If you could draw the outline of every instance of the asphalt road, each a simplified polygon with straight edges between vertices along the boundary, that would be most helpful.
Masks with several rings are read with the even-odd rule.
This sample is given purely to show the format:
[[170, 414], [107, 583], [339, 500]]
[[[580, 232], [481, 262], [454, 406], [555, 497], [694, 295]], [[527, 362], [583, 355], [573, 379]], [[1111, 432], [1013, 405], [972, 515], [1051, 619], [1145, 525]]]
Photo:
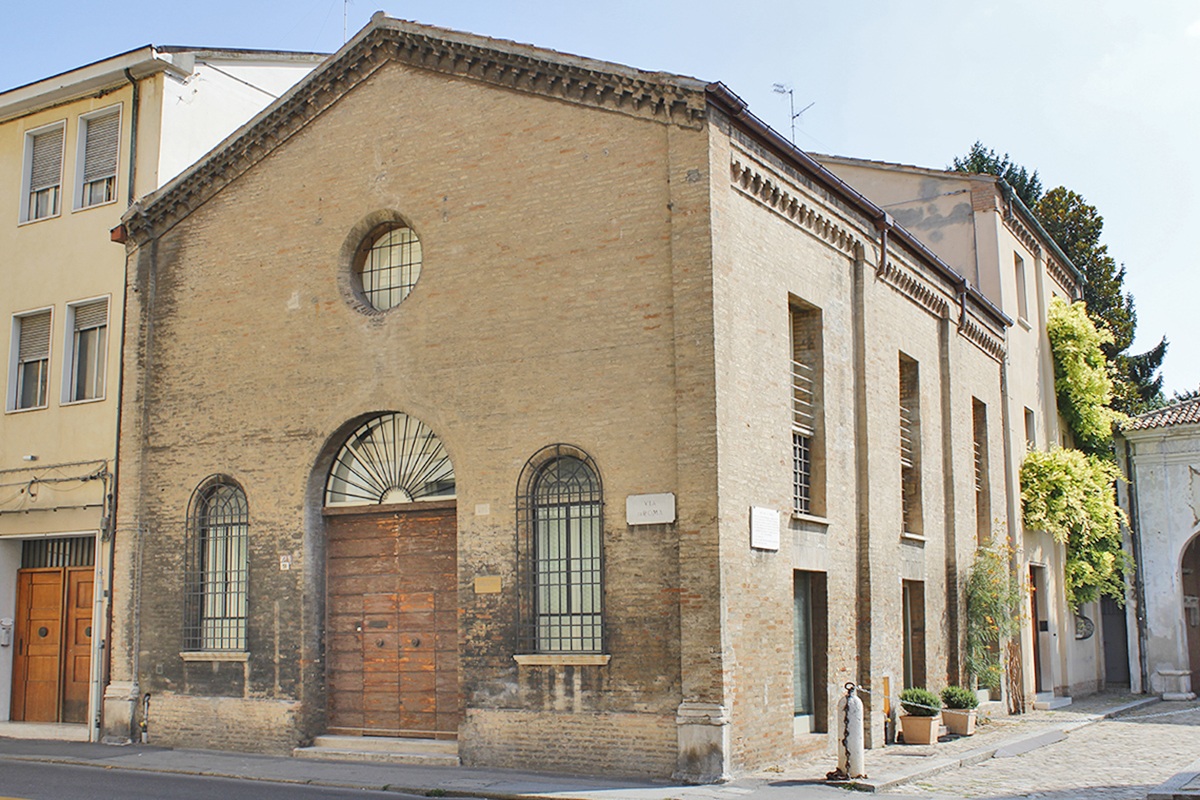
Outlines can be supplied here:
[[335, 788], [150, 772], [4, 760], [0, 760], [0, 800], [114, 800], [239, 800], [244, 797], [259, 800], [316, 800], [320, 798], [368, 800], [412, 800], [412, 794]]

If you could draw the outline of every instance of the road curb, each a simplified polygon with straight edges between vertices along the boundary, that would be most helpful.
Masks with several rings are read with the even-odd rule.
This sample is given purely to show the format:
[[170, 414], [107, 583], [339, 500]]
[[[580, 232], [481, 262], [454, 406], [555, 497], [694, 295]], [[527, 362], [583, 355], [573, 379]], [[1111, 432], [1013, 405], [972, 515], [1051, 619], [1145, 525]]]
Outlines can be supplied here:
[[898, 786], [961, 767], [970, 766], [995, 757], [1004, 758], [1023, 754], [1062, 740], [1071, 732], [1106, 719], [1115, 717], [1133, 710], [1160, 702], [1157, 696], [1129, 702], [1100, 713], [1089, 715], [1080, 720], [1049, 726], [953, 757], [926, 764], [910, 771], [873, 780], [868, 778], [851, 781], [835, 782], [831, 784], [878, 794]]

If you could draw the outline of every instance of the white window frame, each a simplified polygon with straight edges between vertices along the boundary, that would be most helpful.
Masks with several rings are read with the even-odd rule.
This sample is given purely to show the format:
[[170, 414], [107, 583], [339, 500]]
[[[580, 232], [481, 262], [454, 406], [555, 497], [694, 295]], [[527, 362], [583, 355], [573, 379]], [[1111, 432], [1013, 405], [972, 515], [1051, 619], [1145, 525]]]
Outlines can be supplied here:
[[[120, 173], [122, 146], [121, 145], [123, 131], [122, 104], [118, 104], [80, 115], [76, 138], [76, 153], [72, 208], [73, 212], [81, 211], [116, 203], [118, 199], [119, 189], [117, 177]], [[117, 115], [118, 139], [116, 162], [114, 166], [112, 199], [99, 203], [85, 205], [83, 201], [84, 179], [84, 166], [86, 150], [88, 124], [90, 120], [110, 114], [115, 110]]]
[[[63, 356], [60, 405], [76, 405], [103, 401], [106, 397], [108, 385], [108, 369], [112, 329], [112, 295], [103, 295], [95, 297], [68, 302], [63, 323]], [[104, 363], [101, 372], [103, 379], [103, 391], [96, 397], [77, 400], [73, 399], [75, 386], [76, 362], [75, 312], [77, 308], [103, 299], [107, 304], [105, 325], [106, 333], [104, 347]]]
[[[63, 193], [66, 140], [66, 120], [61, 120], [26, 131], [25, 136], [18, 224], [28, 224], [54, 218], [61, 216], [63, 207]], [[34, 218], [30, 217], [30, 194], [33, 160], [33, 145], [35, 137], [48, 133], [56, 128], [61, 128], [63, 132], [63, 151], [60, 155], [60, 170], [58, 190], [58, 200], [56, 213]]]
[[49, 312], [51, 316], [47, 354], [48, 361], [54, 350], [53, 336], [54, 324], [54, 306], [49, 306], [16, 313], [12, 317], [10, 339], [10, 352], [6, 401], [6, 413], [21, 413], [48, 408], [50, 395], [49, 376], [51, 365], [47, 364], [47, 381], [46, 402], [42, 405], [18, 409], [19, 393], [19, 359], [21, 335], [21, 319]]

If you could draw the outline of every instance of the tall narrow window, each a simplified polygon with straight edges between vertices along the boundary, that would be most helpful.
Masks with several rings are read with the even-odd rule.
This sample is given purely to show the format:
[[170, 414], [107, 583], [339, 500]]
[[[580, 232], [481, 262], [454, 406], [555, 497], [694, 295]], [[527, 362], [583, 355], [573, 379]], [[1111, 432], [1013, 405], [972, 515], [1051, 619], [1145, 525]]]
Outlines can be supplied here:
[[1018, 255], [1014, 253], [1014, 260], [1018, 317], [1022, 320], [1028, 320], [1028, 313], [1026, 279], [1025, 268], [1023, 259]]
[[924, 592], [923, 582], [902, 580], [903, 666], [903, 675], [905, 688], [926, 687], [926, 646]]
[[108, 299], [102, 299], [68, 307], [73, 331], [70, 358], [70, 370], [68, 402], [73, 402], [96, 399], [104, 396], [107, 341]]
[[26, 173], [28, 177], [26, 185], [26, 200], [22, 210], [21, 221], [32, 221], [59, 215], [62, 171], [62, 162], [65, 126], [60, 124], [52, 128], [31, 134], [27, 138]]
[[918, 362], [902, 354], [899, 358], [899, 419], [902, 504], [902, 533], [915, 536], [922, 536], [923, 528], [921, 481], [921, 434]]
[[45, 407], [47, 403], [51, 318], [51, 311], [46, 311], [17, 318], [15, 327], [17, 350], [15, 384], [10, 407], [14, 409], [28, 409]]
[[189, 511], [186, 555], [184, 649], [191, 651], [244, 651], [246, 647], [248, 569], [248, 506], [244, 492], [231, 478], [215, 475], [201, 484], [194, 493]]
[[78, 208], [85, 208], [110, 202], [116, 199], [116, 176], [120, 134], [120, 120], [119, 109], [114, 108], [95, 115], [81, 118], [80, 123], [80, 140], [81, 154], [77, 180], [78, 192], [76, 203]]
[[991, 539], [990, 520], [990, 499], [986, 405], [973, 397], [973, 446], [977, 539], [980, 544], [989, 544]]
[[522, 567], [522, 649], [529, 653], [603, 653], [602, 494], [600, 479], [591, 458], [575, 447], [554, 444], [531, 459], [523, 473], [518, 505]]
[[1025, 434], [1027, 453], [1037, 449], [1036, 421], [1034, 412], [1030, 409], [1026, 407], [1024, 411]]
[[799, 514], [825, 515], [824, 481], [824, 446], [821, 434], [823, 423], [823, 393], [822, 322], [821, 311], [814, 307], [792, 305], [790, 312], [792, 347], [791, 372], [792, 400], [793, 512]]

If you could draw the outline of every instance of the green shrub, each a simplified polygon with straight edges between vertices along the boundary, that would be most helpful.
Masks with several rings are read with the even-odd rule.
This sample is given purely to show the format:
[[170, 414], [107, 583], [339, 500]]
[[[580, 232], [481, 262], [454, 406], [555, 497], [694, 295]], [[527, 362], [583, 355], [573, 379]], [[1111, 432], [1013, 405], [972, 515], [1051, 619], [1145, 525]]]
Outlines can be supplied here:
[[940, 711], [941, 704], [937, 695], [927, 689], [919, 687], [911, 687], [903, 690], [900, 694], [901, 704], [906, 713], [915, 716], [936, 716]]
[[978, 698], [975, 692], [963, 687], [955, 686], [948, 686], [941, 691], [941, 699], [944, 707], [951, 709], [972, 709], [978, 706]]
[[1012, 568], [1013, 554], [1011, 549], [997, 537], [996, 545], [977, 549], [966, 585], [966, 607], [967, 647], [965, 657], [965, 666], [968, 673], [975, 678], [978, 686], [999, 690], [1004, 674], [1000, 645], [1019, 631], [1022, 590], [1018, 575]]

